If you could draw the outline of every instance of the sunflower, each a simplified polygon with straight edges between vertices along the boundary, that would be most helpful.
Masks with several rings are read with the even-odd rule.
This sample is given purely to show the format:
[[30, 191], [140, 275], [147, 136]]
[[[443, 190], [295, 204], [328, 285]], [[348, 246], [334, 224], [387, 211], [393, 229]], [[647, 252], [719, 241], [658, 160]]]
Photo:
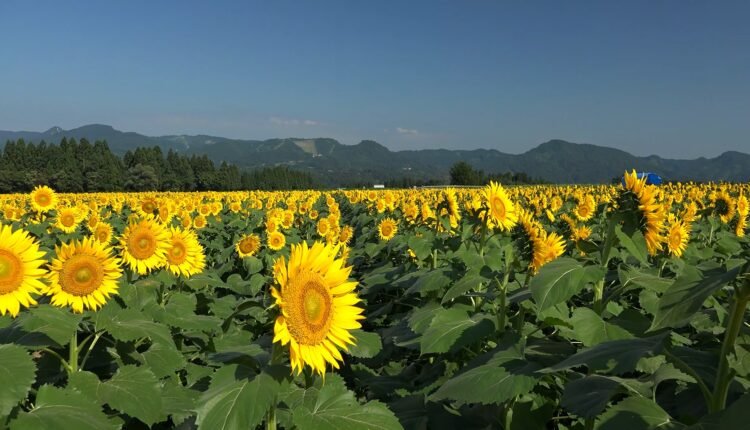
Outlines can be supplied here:
[[354, 232], [352, 227], [347, 225], [346, 225], [341, 228], [341, 230], [339, 236], [338, 241], [343, 244], [348, 244], [351, 239], [352, 239]]
[[56, 248], [56, 257], [51, 261], [49, 277], [50, 284], [45, 293], [51, 296], [51, 304], [61, 307], [70, 306], [75, 313], [82, 313], [84, 309], [96, 310], [105, 304], [110, 295], [117, 294], [118, 285], [117, 281], [122, 276], [121, 259], [111, 256], [111, 249], [94, 238], [89, 237], [79, 241], [74, 241]]
[[492, 181], [484, 190], [484, 196], [487, 202], [488, 208], [487, 216], [488, 224], [492, 227], [496, 227], [504, 231], [509, 230], [514, 227], [518, 219], [514, 204], [509, 198], [501, 185]]
[[316, 227], [317, 232], [319, 236], [324, 237], [326, 236], [329, 231], [330, 224], [329, 223], [327, 218], [322, 218], [318, 220]]
[[533, 240], [533, 257], [530, 266], [531, 273], [536, 273], [544, 265], [549, 262], [554, 260], [563, 254], [565, 250], [565, 240], [555, 232], [549, 233], [541, 229], [540, 232]]
[[681, 220], [673, 219], [667, 228], [667, 235], [666, 242], [668, 253], [677, 257], [681, 257], [688, 244], [690, 225]]
[[58, 209], [55, 226], [62, 231], [66, 233], [74, 233], [80, 221], [80, 212], [74, 207], [66, 207]]
[[92, 233], [93, 237], [101, 243], [107, 245], [111, 242], [113, 234], [113, 229], [111, 225], [107, 223], [103, 222], [99, 222], [93, 230]]
[[45, 254], [39, 248], [39, 244], [23, 230], [12, 230], [11, 226], [0, 225], [0, 316], [9, 313], [13, 317], [17, 316], [20, 310], [20, 306], [29, 307], [37, 304], [31, 294], [39, 294], [47, 287], [40, 281], [47, 273], [42, 267], [46, 262], [43, 258]]
[[169, 231], [170, 235], [169, 242], [169, 249], [166, 255], [167, 261], [167, 269], [176, 276], [183, 276], [187, 278], [202, 271], [205, 267], [205, 256], [203, 248], [198, 241], [197, 235], [191, 230], [182, 230], [173, 226]]
[[644, 187], [639, 194], [639, 204], [638, 208], [641, 212], [642, 216], [642, 228], [649, 254], [653, 255], [658, 251], [663, 249], [662, 243], [664, 240], [662, 233], [664, 226], [665, 215], [664, 208], [656, 199], [656, 188], [651, 185]]
[[581, 221], [586, 221], [590, 219], [594, 216], [596, 208], [596, 203], [594, 198], [590, 195], [586, 195], [579, 198], [578, 203], [576, 207], [573, 212], [577, 219]]
[[618, 206], [622, 210], [635, 210], [638, 214], [638, 226], [644, 236], [649, 254], [654, 255], [658, 251], [663, 249], [662, 242], [665, 240], [662, 233], [664, 229], [665, 213], [664, 206], [658, 202], [657, 198], [658, 190], [652, 185], [647, 185], [645, 177], [638, 179], [634, 169], [631, 174], [625, 172], [625, 188], [618, 201]]
[[201, 229], [205, 227], [207, 225], [207, 221], [205, 216], [203, 215], [199, 215], [194, 218], [193, 223], [193, 227], [197, 229]]
[[745, 194], [740, 194], [736, 201], [736, 212], [741, 216], [747, 216], [750, 211], [750, 204], [748, 203], [748, 199], [743, 195]]
[[269, 248], [275, 251], [281, 250], [285, 246], [286, 242], [285, 236], [281, 232], [277, 231], [273, 231], [268, 235], [267, 240], [267, 244]]
[[31, 205], [34, 210], [38, 212], [45, 212], [55, 209], [57, 202], [57, 196], [54, 190], [47, 186], [37, 186], [30, 194]]
[[132, 223], [127, 227], [120, 238], [120, 242], [123, 252], [123, 259], [128, 266], [142, 276], [150, 271], [164, 266], [167, 261], [166, 255], [170, 248], [169, 239], [169, 231], [164, 227], [152, 218], [147, 218], [136, 223]]
[[378, 230], [379, 236], [381, 240], [388, 241], [394, 237], [398, 230], [396, 223], [393, 219], [389, 218], [384, 218], [378, 225]]
[[241, 258], [254, 255], [258, 251], [260, 247], [260, 236], [253, 234], [245, 235], [235, 244], [235, 249], [240, 257]]
[[747, 227], [747, 215], [738, 215], [737, 224], [736, 222], [735, 228], [735, 232], [736, 236], [740, 237], [744, 237], [745, 235], [745, 231]]
[[348, 280], [352, 268], [345, 265], [345, 260], [336, 257], [340, 247], [316, 242], [309, 248], [306, 242], [292, 246], [289, 262], [283, 257], [277, 260], [274, 266], [274, 276], [279, 288], [271, 287], [271, 293], [281, 311], [275, 322], [273, 342], [280, 342], [282, 346], [290, 345], [290, 360], [293, 372], [301, 373], [305, 365], [309, 366], [320, 375], [324, 375], [328, 364], [337, 369], [343, 358], [338, 349], [348, 350], [348, 344], [354, 344], [354, 338], [348, 331], [362, 327], [358, 320], [364, 319], [363, 310], [356, 306], [360, 300], [354, 292], [358, 282]]
[[735, 212], [735, 205], [730, 195], [725, 191], [720, 191], [716, 196], [714, 202], [714, 212], [719, 216], [720, 220], [724, 223], [728, 223], [734, 218]]

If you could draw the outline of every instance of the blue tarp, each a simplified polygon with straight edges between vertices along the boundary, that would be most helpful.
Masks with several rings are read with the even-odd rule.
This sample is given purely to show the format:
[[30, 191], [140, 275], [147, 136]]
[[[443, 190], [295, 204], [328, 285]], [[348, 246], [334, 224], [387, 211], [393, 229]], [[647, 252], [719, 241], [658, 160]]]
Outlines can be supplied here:
[[[636, 174], [639, 179], [646, 178], [646, 184], [651, 185], [660, 185], [663, 183], [663, 179], [655, 173], [649, 172], [640, 172]], [[624, 186], [625, 184], [624, 176], [622, 182]]]

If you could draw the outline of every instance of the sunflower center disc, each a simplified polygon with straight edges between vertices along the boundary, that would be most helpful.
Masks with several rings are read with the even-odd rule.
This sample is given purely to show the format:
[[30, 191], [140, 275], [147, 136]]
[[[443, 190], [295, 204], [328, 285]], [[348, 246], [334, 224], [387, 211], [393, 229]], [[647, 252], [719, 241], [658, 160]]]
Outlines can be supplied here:
[[152, 231], [142, 231], [135, 234], [129, 242], [129, 252], [137, 259], [146, 259], [152, 256], [156, 248], [156, 243]]
[[290, 284], [285, 296], [293, 303], [291, 307], [291, 315], [286, 319], [291, 334], [300, 344], [315, 345], [323, 341], [328, 334], [333, 317], [333, 299], [319, 274], [315, 273], [302, 274], [295, 282]]
[[87, 267], [83, 267], [77, 271], [75, 275], [75, 280], [80, 283], [86, 283], [92, 278], [93, 274], [91, 270]]
[[496, 218], [502, 219], [505, 217], [506, 211], [505, 206], [502, 201], [499, 197], [495, 197], [492, 202], [492, 207], [495, 214]]
[[305, 315], [307, 320], [312, 323], [319, 323], [325, 306], [325, 299], [319, 291], [315, 290], [310, 290], [305, 294], [304, 303]]
[[6, 294], [15, 291], [20, 285], [22, 278], [22, 267], [20, 259], [13, 253], [6, 250], [0, 249], [0, 294]]
[[104, 276], [103, 269], [97, 259], [91, 255], [73, 255], [69, 260], [64, 263], [60, 279], [60, 285], [63, 291], [76, 296], [84, 296], [89, 294], [96, 290], [101, 284]]
[[183, 263], [186, 259], [187, 255], [184, 243], [174, 243], [170, 251], [169, 255], [169, 259], [171, 264], [179, 264]]
[[250, 240], [248, 239], [244, 239], [246, 240], [241, 241], [239, 248], [244, 253], [250, 253], [253, 249], [253, 247]]
[[46, 206], [49, 202], [49, 197], [46, 195], [41, 195], [37, 197], [37, 203], [38, 203], [43, 206]]
[[74, 225], [74, 217], [71, 215], [64, 215], [61, 220], [62, 225], [67, 226], [65, 227], [70, 227]]

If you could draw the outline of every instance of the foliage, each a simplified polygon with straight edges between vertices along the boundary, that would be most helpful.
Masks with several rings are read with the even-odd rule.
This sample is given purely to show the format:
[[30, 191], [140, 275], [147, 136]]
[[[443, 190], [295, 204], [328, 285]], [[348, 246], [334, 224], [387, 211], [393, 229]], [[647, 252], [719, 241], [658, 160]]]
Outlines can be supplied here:
[[[176, 213], [162, 223], [194, 229], [206, 258], [206, 268], [188, 279], [161, 269], [140, 276], [126, 267], [117, 294], [100, 309], [76, 314], [40, 295], [37, 305], [0, 318], [0, 428], [181, 428], [222, 429], [272, 427], [307, 429], [557, 428], [572, 429], [736, 428], [750, 420], [750, 334], [746, 319], [750, 290], [750, 240], [740, 222], [748, 216], [740, 201], [750, 193], [748, 184], [714, 185], [671, 184], [657, 190], [656, 201], [661, 209], [660, 250], [648, 251], [637, 186], [517, 186], [504, 189], [519, 215], [518, 224], [505, 232], [488, 223], [490, 202], [485, 189], [249, 192], [59, 194], [59, 205], [76, 207], [84, 215], [72, 234], [56, 228], [57, 210], [35, 213], [26, 194], [4, 195], [2, 222], [31, 233], [49, 262], [59, 244], [91, 234], [91, 219], [111, 225], [119, 238], [130, 219]], [[304, 241], [338, 244], [341, 257], [347, 259], [365, 317], [338, 369], [328, 368], [324, 378], [306, 367], [300, 375], [291, 373], [288, 349], [273, 341], [277, 309], [270, 291], [278, 257], [289, 257], [290, 245]], [[122, 168], [150, 167], [161, 183], [179, 183], [179, 176], [168, 176], [169, 167], [146, 164], [146, 152], [130, 155]], [[689, 223], [689, 240], [678, 256], [667, 232], [676, 219]], [[535, 266], [545, 243], [538, 238], [560, 235], [563, 251]], [[257, 234], [260, 246], [241, 259], [237, 243], [248, 234]], [[376, 228], [385, 217], [398, 221], [397, 234], [385, 241]], [[266, 245], [271, 231], [283, 232], [287, 244], [276, 252]], [[726, 198], [735, 210], [731, 219], [724, 212]], [[580, 208], [593, 200], [592, 216]], [[199, 213], [207, 225], [194, 226]], [[192, 160], [172, 154], [172, 162]]]

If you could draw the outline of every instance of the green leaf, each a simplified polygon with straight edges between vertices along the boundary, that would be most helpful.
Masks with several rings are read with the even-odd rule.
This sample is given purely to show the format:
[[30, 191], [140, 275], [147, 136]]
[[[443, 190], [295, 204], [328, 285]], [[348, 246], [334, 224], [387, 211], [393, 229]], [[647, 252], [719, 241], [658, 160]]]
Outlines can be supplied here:
[[361, 358], [371, 358], [376, 356], [382, 348], [382, 343], [380, 335], [377, 333], [366, 332], [362, 330], [354, 330], [350, 332], [356, 339], [354, 345], [349, 346], [349, 355]]
[[248, 256], [243, 258], [243, 264], [249, 275], [257, 273], [263, 270], [263, 264], [262, 260], [261, 260], [256, 257], [252, 256]]
[[161, 394], [164, 411], [167, 415], [171, 416], [174, 423], [179, 426], [184, 421], [191, 416], [195, 415], [196, 402], [200, 393], [177, 384], [172, 380], [168, 380], [163, 385]]
[[604, 370], [617, 374], [621, 374], [633, 370], [640, 359], [648, 354], [656, 354], [663, 348], [664, 333], [653, 337], [609, 341], [600, 343], [593, 347], [581, 351], [557, 364], [541, 371], [547, 373], [585, 365], [592, 370]]
[[254, 428], [262, 422], [265, 414], [274, 401], [280, 385], [273, 377], [266, 373], [261, 373], [252, 379], [243, 379], [237, 380], [235, 374], [240, 366], [234, 365], [228, 365], [217, 370], [212, 379], [210, 388], [199, 398], [197, 412], [197, 424], [201, 429], [220, 430], [241, 429]]
[[530, 288], [533, 298], [537, 305], [538, 313], [559, 303], [566, 301], [582, 290], [585, 286], [583, 279], [585, 271], [584, 267], [579, 262], [572, 258], [566, 257], [561, 257], [543, 266], [537, 275], [533, 277], [530, 283]]
[[[95, 318], [97, 329], [104, 329], [116, 339], [122, 341], [134, 341], [143, 338], [150, 338], [166, 344], [173, 343], [172, 336], [170, 331], [167, 326], [149, 319], [145, 319], [141, 312], [131, 309], [118, 309], [108, 311], [102, 310], [97, 313]], [[104, 308], [114, 309], [114, 306]]]
[[148, 425], [158, 422], [163, 412], [162, 407], [160, 387], [156, 377], [148, 368], [129, 365], [120, 367], [111, 379], [100, 384], [98, 391], [98, 396], [101, 401], [108, 404], [113, 408], [121, 411], [140, 420]]
[[68, 308], [61, 308], [49, 305], [41, 305], [30, 309], [23, 319], [19, 319], [20, 326], [29, 332], [38, 332], [44, 334], [61, 346], [68, 344], [72, 336], [77, 330], [78, 325], [82, 319], [81, 315], [72, 313]]
[[324, 385], [318, 389], [317, 387], [305, 391], [311, 391], [310, 396], [303, 394], [302, 404], [300, 404], [292, 410], [294, 424], [300, 429], [307, 430], [393, 430], [403, 429], [395, 415], [383, 404], [377, 401], [372, 401], [363, 405], [358, 403], [353, 393], [347, 390], [340, 378], [328, 377]]
[[603, 376], [595, 375], [588, 376], [574, 380], [566, 384], [561, 401], [562, 406], [579, 416], [586, 418], [595, 417], [603, 411], [611, 398], [618, 390], [620, 386], [619, 382]]
[[439, 269], [430, 271], [426, 274], [418, 279], [406, 292], [406, 294], [419, 293], [426, 293], [426, 292], [439, 290], [445, 287], [451, 282], [451, 278], [447, 276], [448, 271], [444, 269]]
[[475, 275], [471, 274], [463, 277], [453, 284], [448, 290], [443, 297], [442, 302], [444, 304], [464, 294], [473, 289], [475, 289], [479, 286], [481, 282], [487, 280], [479, 275]]
[[605, 341], [633, 338], [633, 335], [619, 326], [606, 322], [595, 312], [588, 308], [576, 308], [570, 321], [573, 327], [571, 335], [574, 339], [582, 341], [585, 346], [593, 346]]
[[642, 233], [638, 230], [635, 231], [632, 237], [631, 237], [624, 233], [621, 226], [617, 225], [615, 228], [615, 233], [621, 245], [625, 247], [629, 254], [635, 258], [644, 265], [648, 265], [648, 256], [645, 238]]
[[28, 412], [22, 412], [17, 419], [11, 421], [10, 426], [11, 430], [46, 429], [96, 430], [119, 429], [120, 425], [112, 420], [108, 420], [102, 409], [101, 405], [92, 401], [84, 395], [76, 391], [58, 388], [50, 385], [43, 385], [38, 391], [34, 408]]
[[628, 397], [607, 410], [597, 421], [595, 428], [597, 430], [625, 430], [640, 429], [649, 430], [654, 429], [665, 430], [680, 429], [685, 428], [685, 426], [673, 420], [666, 411], [649, 398], [643, 397]]
[[492, 361], [461, 373], [446, 382], [429, 398], [434, 401], [445, 399], [450, 399], [462, 403], [500, 404], [516, 396], [529, 392], [536, 384], [538, 378], [533, 375], [539, 367], [536, 363], [520, 360], [513, 360], [503, 363]]
[[425, 332], [438, 311], [438, 309], [443, 309], [437, 302], [429, 302], [414, 310], [409, 317], [408, 322], [408, 327], [416, 333], [421, 334]]
[[31, 357], [24, 348], [16, 345], [8, 344], [4, 345], [0, 345], [0, 380], [2, 383], [0, 390], [0, 416], [8, 415], [13, 408], [21, 401], [25, 399], [31, 387], [35, 380], [36, 367]]
[[650, 273], [649, 269], [639, 269], [622, 265], [618, 270], [619, 279], [624, 292], [640, 287], [649, 290], [662, 293], [672, 284], [673, 280], [660, 277], [654, 268], [654, 273]]
[[716, 291], [735, 279], [740, 269], [739, 267], [726, 272], [717, 273], [706, 277], [703, 272], [692, 266], [685, 266], [682, 275], [678, 276], [659, 300], [650, 331], [654, 331], [668, 327], [680, 327], [686, 324], [701, 308], [706, 299]]
[[160, 378], [171, 375], [176, 371], [184, 368], [186, 364], [186, 358], [172, 345], [166, 345], [160, 342], [152, 344], [146, 352], [140, 355], [142, 362], [153, 372], [156, 377]]
[[438, 309], [429, 326], [422, 336], [420, 344], [422, 354], [433, 353], [446, 353], [450, 348], [459, 338], [464, 331], [476, 325], [480, 321], [470, 318], [465, 310], [453, 308], [448, 309]]

